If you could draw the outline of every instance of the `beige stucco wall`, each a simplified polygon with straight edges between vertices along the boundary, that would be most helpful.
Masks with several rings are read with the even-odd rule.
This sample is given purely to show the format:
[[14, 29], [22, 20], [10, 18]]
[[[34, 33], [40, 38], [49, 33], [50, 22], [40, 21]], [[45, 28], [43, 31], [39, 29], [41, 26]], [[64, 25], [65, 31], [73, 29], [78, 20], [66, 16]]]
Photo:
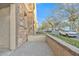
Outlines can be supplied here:
[[10, 8], [8, 7], [4, 7], [6, 8], [1, 8], [0, 11], [0, 48], [9, 48], [9, 39], [10, 35], [9, 37], [10, 32], [8, 31], [10, 31], [9, 26], [10, 26], [9, 22], [10, 18], [9, 19], [10, 15]]
[[15, 4], [10, 4], [10, 49], [13, 50], [16, 48], [16, 8]]

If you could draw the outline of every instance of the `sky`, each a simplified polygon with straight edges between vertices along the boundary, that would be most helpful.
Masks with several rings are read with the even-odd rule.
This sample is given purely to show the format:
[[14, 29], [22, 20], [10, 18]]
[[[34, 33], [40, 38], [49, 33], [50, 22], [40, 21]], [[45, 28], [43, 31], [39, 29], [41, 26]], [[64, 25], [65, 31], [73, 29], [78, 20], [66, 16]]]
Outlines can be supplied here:
[[59, 6], [55, 3], [38, 3], [36, 4], [37, 14], [37, 20], [39, 25], [45, 20], [47, 16], [53, 15], [53, 12], [52, 11], [56, 10], [58, 7]]

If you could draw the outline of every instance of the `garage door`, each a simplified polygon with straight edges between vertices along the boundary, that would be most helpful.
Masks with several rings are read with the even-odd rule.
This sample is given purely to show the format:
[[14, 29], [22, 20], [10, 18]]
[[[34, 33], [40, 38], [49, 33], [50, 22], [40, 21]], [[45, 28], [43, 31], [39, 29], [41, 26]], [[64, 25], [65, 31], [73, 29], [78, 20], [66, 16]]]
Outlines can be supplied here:
[[10, 13], [8, 12], [10, 12], [9, 7], [4, 7], [6, 8], [1, 8], [0, 11], [0, 48], [9, 48], [9, 29], [10, 31], [9, 26], [9, 17]]

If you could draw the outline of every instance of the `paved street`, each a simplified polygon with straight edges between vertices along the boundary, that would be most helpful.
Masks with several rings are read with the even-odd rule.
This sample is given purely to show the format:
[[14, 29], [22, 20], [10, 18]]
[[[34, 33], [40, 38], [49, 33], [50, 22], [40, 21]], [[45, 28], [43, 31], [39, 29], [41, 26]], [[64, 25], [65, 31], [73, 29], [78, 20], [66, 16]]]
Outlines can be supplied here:
[[43, 35], [36, 35], [32, 36], [33, 35], [29, 36], [29, 38], [28, 43], [27, 41], [24, 45], [23, 43], [23, 46], [20, 47], [15, 50], [16, 51], [7, 52], [7, 54], [4, 53], [4, 55], [17, 56], [51, 56], [52, 55], [52, 51], [51, 50], [48, 46], [45, 41], [45, 36]]

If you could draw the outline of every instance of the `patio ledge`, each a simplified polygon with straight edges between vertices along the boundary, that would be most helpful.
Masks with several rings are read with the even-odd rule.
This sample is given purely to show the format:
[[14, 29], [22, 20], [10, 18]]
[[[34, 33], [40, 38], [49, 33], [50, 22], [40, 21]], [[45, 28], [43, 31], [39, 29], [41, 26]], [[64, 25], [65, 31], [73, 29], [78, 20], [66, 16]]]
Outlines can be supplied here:
[[71, 51], [75, 53], [77, 54], [75, 55], [79, 55], [79, 48], [76, 47], [62, 40], [61, 39], [54, 36], [47, 33], [45, 33], [46, 35], [47, 36], [51, 38], [53, 40], [54, 40], [59, 44], [65, 47]]

